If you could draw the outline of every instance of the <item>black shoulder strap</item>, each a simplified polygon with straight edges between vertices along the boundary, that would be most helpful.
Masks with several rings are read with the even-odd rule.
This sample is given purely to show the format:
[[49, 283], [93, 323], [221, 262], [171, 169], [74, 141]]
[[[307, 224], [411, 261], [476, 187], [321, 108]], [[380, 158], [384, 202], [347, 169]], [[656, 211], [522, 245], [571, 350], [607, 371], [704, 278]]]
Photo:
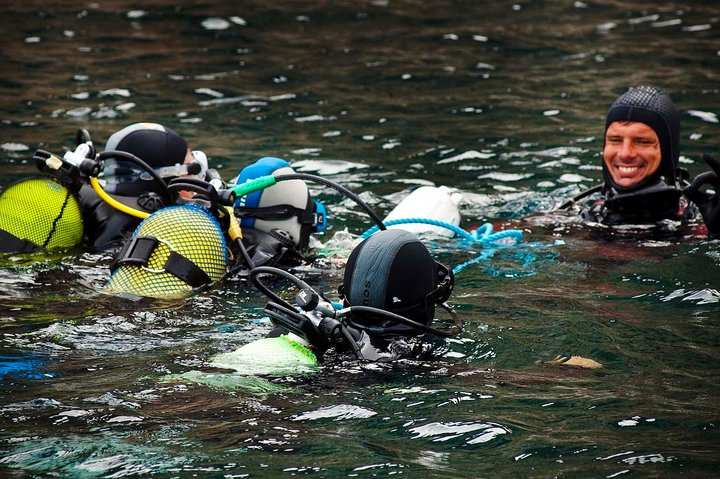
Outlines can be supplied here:
[[193, 262], [173, 250], [163, 268], [169, 273], [172, 274], [191, 286], [191, 287], [196, 288], [211, 283], [212, 281], [208, 275]]
[[151, 255], [159, 243], [156, 237], [149, 236], [133, 236], [126, 242], [111, 266], [112, 271], [125, 264], [132, 264], [140, 266], [146, 266]]
[[283, 204], [264, 207], [246, 207], [236, 206], [234, 209], [236, 217], [243, 218], [251, 217], [267, 221], [276, 221], [288, 219], [294, 216], [300, 216], [305, 212], [291, 205]]
[[[161, 241], [154, 237], [150, 236], [138, 236], [132, 238], [124, 245], [117, 258], [111, 267], [113, 271], [124, 264], [128, 264], [146, 267], [150, 257]], [[163, 270], [175, 276], [194, 288], [212, 283], [211, 279], [203, 270], [190, 260], [175, 251], [168, 245], [171, 252], [166, 262], [163, 266]]]
[[27, 240], [18, 238], [5, 230], [0, 230], [0, 252], [9, 253], [31, 253], [42, 249], [37, 245]]

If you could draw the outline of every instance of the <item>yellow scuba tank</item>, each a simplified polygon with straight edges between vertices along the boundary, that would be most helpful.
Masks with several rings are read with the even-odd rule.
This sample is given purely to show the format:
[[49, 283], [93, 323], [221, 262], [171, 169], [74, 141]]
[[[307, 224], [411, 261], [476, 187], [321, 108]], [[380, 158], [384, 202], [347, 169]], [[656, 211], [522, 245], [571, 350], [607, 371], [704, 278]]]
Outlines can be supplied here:
[[83, 223], [81, 211], [76, 198], [68, 188], [51, 178], [32, 178], [13, 184], [0, 194], [0, 252], [30, 252], [38, 249], [55, 250], [68, 248], [81, 244], [83, 235]]
[[107, 292], [159, 298], [175, 298], [187, 295], [195, 288], [214, 283], [225, 275], [230, 258], [224, 234], [217, 220], [203, 207], [196, 205], [182, 205], [164, 208], [154, 213], [140, 223], [133, 235], [125, 244], [112, 267], [112, 275], [105, 288]]

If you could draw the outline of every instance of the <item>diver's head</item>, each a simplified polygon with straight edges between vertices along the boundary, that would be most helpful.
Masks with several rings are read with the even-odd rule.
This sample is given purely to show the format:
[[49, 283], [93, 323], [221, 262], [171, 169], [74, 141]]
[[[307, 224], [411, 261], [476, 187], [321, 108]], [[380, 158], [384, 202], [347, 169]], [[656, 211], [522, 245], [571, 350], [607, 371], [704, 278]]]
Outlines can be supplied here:
[[679, 138], [680, 120], [679, 115], [670, 98], [664, 91], [652, 86], [638, 86], [629, 90], [614, 101], [608, 112], [606, 120], [603, 153], [603, 174], [605, 183], [620, 192], [634, 191], [662, 180], [666, 185], [675, 186], [676, 172], [679, 162]]
[[[238, 198], [235, 203], [235, 214], [241, 221], [241, 227], [254, 229], [270, 233], [279, 230], [288, 233], [298, 248], [306, 248], [311, 233], [324, 230], [326, 222], [324, 206], [311, 198], [307, 186], [303, 180], [295, 179], [279, 182], [269, 187]], [[239, 184], [267, 175], [277, 176], [296, 173], [287, 161], [273, 157], [264, 157], [242, 169], [234, 184]]]
[[205, 208], [195, 205], [164, 207], [143, 220], [121, 250], [112, 267], [112, 275], [104, 290], [113, 293], [122, 293], [148, 297], [165, 298], [183, 297], [195, 288], [211, 284], [219, 280], [227, 271], [228, 253], [224, 234], [216, 219]]
[[83, 221], [78, 201], [67, 188], [56, 181], [48, 178], [35, 178], [21, 181], [10, 186], [0, 194], [0, 252], [11, 253], [26, 253], [38, 250], [53, 250], [69, 248], [80, 244], [83, 236]]
[[[173, 178], [189, 174], [203, 177], [208, 167], [206, 157], [200, 152], [192, 152], [189, 148], [187, 142], [174, 130], [156, 123], [137, 123], [128, 126], [112, 134], [106, 144], [105, 151], [122, 151], [133, 154], [154, 169], [157, 174], [167, 182]], [[148, 191], [159, 193], [163, 190], [156, 184], [151, 176], [137, 165], [122, 160], [110, 159], [105, 161], [102, 175], [106, 182], [105, 188], [107, 192], [119, 195], [136, 197]]]
[[[452, 273], [448, 268], [434, 260], [425, 245], [413, 234], [402, 229], [380, 231], [362, 242], [353, 250], [348, 259], [344, 276], [344, 282], [340, 289], [346, 306], [368, 306], [391, 312], [405, 317], [428, 327], [434, 318], [435, 305], [444, 303], [452, 291], [454, 280]], [[388, 335], [407, 335], [420, 334], [418, 330], [379, 314], [352, 312], [352, 319], [355, 324]]]

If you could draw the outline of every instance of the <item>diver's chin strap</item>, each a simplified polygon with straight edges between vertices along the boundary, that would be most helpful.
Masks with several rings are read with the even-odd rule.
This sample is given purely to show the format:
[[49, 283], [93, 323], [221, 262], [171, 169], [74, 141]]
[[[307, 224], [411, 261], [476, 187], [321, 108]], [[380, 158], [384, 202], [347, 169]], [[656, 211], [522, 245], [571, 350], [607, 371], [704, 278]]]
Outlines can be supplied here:
[[[152, 236], [137, 236], [130, 239], [121, 250], [117, 259], [111, 266], [112, 271], [123, 265], [136, 265], [150, 272], [160, 273], [165, 272], [172, 274], [194, 288], [212, 283], [211, 279], [203, 270], [190, 260], [174, 250], [170, 243]], [[168, 247], [170, 253], [162, 269], [147, 268], [148, 260], [156, 249], [161, 243]]]

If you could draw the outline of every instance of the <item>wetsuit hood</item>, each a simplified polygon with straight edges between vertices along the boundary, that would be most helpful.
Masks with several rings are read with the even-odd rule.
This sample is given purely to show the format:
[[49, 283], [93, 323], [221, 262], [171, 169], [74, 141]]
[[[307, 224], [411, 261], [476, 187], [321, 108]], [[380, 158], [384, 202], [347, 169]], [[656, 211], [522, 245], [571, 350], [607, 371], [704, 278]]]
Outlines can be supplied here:
[[653, 86], [639, 86], [630, 89], [615, 100], [608, 111], [605, 126], [605, 134], [611, 123], [618, 121], [641, 122], [652, 128], [658, 136], [661, 150], [661, 162], [657, 170], [638, 184], [631, 187], [623, 187], [615, 183], [603, 160], [602, 164], [604, 181], [607, 189], [611, 188], [620, 193], [627, 193], [642, 190], [648, 186], [657, 184], [659, 180], [670, 186], [675, 186], [676, 180], [676, 170], [679, 164], [679, 141], [680, 119], [679, 114], [667, 93]]
[[[118, 150], [133, 154], [155, 169], [183, 164], [188, 150], [188, 144], [176, 131], [159, 124], [148, 122], [132, 124], [112, 134], [107, 141], [105, 151], [111, 151]], [[137, 196], [147, 191], [162, 192], [162, 188], [150, 177], [145, 178], [141, 169], [124, 161], [112, 159], [106, 161], [103, 172], [105, 178], [108, 182], [105, 189], [110, 193], [125, 196]]]

